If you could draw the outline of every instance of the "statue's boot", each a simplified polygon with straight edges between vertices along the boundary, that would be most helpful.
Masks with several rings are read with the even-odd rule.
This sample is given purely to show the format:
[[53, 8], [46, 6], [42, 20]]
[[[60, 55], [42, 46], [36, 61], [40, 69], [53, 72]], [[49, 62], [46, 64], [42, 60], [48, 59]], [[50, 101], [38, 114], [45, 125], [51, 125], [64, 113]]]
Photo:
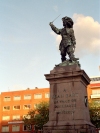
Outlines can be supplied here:
[[70, 62], [75, 61], [79, 60], [79, 58], [77, 58], [73, 57], [75, 58], [70, 58], [69, 61], [72, 61]]
[[79, 58], [75, 58], [75, 57], [71, 60], [75, 61], [79, 60]]
[[66, 57], [62, 56], [61, 60], [62, 62], [66, 61]]
[[75, 61], [79, 60], [79, 58], [75, 58], [74, 54], [72, 53], [69, 54], [70, 61]]

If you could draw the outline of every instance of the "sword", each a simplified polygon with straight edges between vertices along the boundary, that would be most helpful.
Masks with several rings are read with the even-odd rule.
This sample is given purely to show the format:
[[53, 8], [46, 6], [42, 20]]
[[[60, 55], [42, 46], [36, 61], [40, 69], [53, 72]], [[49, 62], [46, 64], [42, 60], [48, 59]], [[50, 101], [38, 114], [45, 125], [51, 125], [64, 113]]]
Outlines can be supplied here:
[[52, 22], [53, 23], [61, 14], [55, 18]]

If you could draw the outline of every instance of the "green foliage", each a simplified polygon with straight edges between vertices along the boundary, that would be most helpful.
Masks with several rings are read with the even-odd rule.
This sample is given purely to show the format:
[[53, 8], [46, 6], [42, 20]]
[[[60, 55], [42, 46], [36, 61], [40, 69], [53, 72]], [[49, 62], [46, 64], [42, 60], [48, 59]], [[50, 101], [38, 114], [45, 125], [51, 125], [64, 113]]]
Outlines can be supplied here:
[[100, 100], [91, 100], [90, 99], [89, 104], [90, 118], [92, 123], [98, 128], [100, 128]]
[[30, 110], [26, 116], [24, 116], [23, 121], [24, 121], [24, 125], [26, 125], [28, 129], [30, 129], [30, 125], [34, 125], [35, 122], [34, 121], [35, 111], [34, 110]]
[[34, 118], [36, 128], [43, 129], [43, 125], [48, 122], [49, 118], [49, 104], [46, 102], [42, 102], [36, 106], [36, 112], [37, 112]]
[[[26, 117], [24, 117], [23, 122], [24, 120], [24, 125], [28, 126], [26, 127], [29, 128], [31, 124], [32, 125], [35, 125], [35, 129], [38, 130], [39, 129], [43, 129], [43, 125], [48, 122], [49, 118], [49, 103], [47, 102], [42, 102], [38, 104], [37, 105], [35, 110], [32, 109], [29, 111]], [[28, 116], [30, 116], [30, 119], [27, 117]]]

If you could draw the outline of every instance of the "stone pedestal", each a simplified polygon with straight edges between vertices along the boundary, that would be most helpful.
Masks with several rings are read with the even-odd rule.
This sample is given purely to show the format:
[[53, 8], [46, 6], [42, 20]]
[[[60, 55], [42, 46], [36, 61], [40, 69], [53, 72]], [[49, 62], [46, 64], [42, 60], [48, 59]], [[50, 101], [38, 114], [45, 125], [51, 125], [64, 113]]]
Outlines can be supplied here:
[[90, 121], [89, 111], [88, 107], [87, 98], [87, 86], [89, 83], [91, 81], [83, 69], [82, 71], [78, 65], [74, 65], [70, 66], [59, 66], [54, 68], [50, 73], [45, 75], [47, 81], [48, 80], [50, 84], [50, 100], [49, 117], [49, 121], [44, 125], [43, 129], [43, 133], [95, 133], [95, 128]]

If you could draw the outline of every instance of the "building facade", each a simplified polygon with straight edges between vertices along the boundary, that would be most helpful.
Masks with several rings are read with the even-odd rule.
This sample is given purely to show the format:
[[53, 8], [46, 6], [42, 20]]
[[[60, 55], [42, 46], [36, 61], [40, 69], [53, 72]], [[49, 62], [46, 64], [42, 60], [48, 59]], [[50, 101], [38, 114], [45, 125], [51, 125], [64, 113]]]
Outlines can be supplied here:
[[[93, 77], [92, 76], [91, 81], [87, 88], [88, 96], [88, 100], [94, 100], [98, 103], [100, 103], [100, 76], [98, 77]], [[97, 133], [100, 133], [100, 128], [98, 128], [97, 131]]]
[[91, 81], [87, 88], [88, 96], [89, 101], [91, 99], [95, 99], [96, 101], [96, 98], [99, 102], [100, 98], [100, 77], [93, 77], [92, 76]]
[[49, 96], [50, 96], [49, 92], [49, 88], [45, 88], [41, 89], [36, 88], [34, 89], [30, 89], [18, 91], [6, 92], [2, 92], [0, 96], [0, 127], [0, 133], [4, 133], [8, 132], [11, 133], [15, 132], [20, 133], [30, 133], [27, 130], [26, 126], [24, 126], [23, 121], [23, 117], [27, 114], [30, 109], [33, 109], [37, 106], [35, 105], [43, 101], [49, 101]]

